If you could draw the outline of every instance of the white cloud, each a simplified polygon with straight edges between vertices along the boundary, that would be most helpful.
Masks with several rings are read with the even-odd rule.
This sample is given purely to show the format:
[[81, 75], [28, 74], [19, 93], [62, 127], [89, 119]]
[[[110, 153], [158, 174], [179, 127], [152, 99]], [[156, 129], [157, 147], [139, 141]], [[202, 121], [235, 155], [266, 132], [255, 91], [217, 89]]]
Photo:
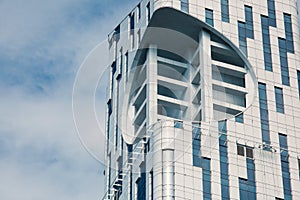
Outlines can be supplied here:
[[104, 183], [103, 174], [104, 166], [97, 162], [84, 150], [77, 136], [73, 121], [71, 100], [72, 86], [78, 67], [90, 50], [100, 42], [106, 40], [106, 36], [128, 12], [137, 1], [133, 1], [89, 0], [76, 0], [46, 1], [30, 0], [26, 1], [18, 0], [1, 0], [0, 5], [0, 47], [1, 83], [0, 91], [1, 95], [0, 104], [0, 199], [17, 200], [21, 199], [28, 200], [42, 199], [47, 200], [60, 199], [65, 200], [99, 199], [103, 194]]

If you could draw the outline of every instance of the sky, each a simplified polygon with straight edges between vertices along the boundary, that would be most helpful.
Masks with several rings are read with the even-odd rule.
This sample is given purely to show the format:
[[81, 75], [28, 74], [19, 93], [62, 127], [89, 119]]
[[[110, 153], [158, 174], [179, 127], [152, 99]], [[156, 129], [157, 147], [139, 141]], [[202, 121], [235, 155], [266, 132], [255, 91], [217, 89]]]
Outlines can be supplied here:
[[[88, 53], [97, 45], [108, 39], [107, 35], [129, 12], [137, 4], [138, 0], [25, 0], [0, 0], [0, 112], [0, 199], [7, 200], [54, 200], [80, 200], [85, 199], [94, 200], [102, 197], [104, 180], [103, 171], [105, 166], [93, 158], [85, 149], [78, 138], [73, 119], [72, 106], [72, 96], [73, 86], [77, 72]], [[98, 142], [103, 145], [103, 140]]]
[[137, 4], [137, 0], [30, 0], [0, 0], [0, 99], [0, 199], [7, 200], [54, 200], [66, 200], [99, 199], [103, 196], [104, 179], [103, 172], [104, 166], [88, 154], [82, 145], [77, 135], [73, 119], [72, 106], [72, 92], [76, 74], [83, 60], [96, 45], [107, 40], [107, 35], [129, 12]]

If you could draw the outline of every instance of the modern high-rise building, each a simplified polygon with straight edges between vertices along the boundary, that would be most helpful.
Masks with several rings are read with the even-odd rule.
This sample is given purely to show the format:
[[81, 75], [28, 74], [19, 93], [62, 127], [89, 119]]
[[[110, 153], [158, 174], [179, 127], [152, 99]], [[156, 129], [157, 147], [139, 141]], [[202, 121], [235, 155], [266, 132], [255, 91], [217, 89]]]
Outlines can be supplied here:
[[106, 192], [103, 199], [135, 199], [139, 200], [166, 199], [202, 199], [281, 200], [300, 199], [300, 40], [298, 30], [296, 0], [142, 0], [109, 35], [110, 75], [110, 83], [107, 92], [106, 141]]

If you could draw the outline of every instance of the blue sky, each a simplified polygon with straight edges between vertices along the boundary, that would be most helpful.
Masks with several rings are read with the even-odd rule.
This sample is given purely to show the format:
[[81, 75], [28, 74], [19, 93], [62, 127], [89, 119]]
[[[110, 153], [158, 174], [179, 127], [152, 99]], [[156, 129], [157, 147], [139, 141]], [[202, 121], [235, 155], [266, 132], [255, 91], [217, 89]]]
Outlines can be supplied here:
[[107, 39], [107, 35], [132, 8], [139, 1], [133, 0], [53, 0], [49, 1], [33, 0], [0, 0], [0, 91], [1, 95], [0, 106], [0, 199], [7, 200], [48, 200], [59, 199], [66, 200], [99, 199], [103, 194], [103, 165], [92, 158], [83, 148], [77, 136], [72, 115], [72, 89], [77, 70], [90, 50], [98, 44]]
[[98, 44], [107, 39], [106, 36], [137, 3], [137, 0], [26, 0], [0, 0], [0, 92], [1, 96], [0, 101], [0, 199], [7, 200], [54, 200], [66, 200], [99, 199], [103, 194], [103, 165], [92, 158], [83, 148], [77, 136], [72, 115], [72, 89], [77, 70], [90, 50]]

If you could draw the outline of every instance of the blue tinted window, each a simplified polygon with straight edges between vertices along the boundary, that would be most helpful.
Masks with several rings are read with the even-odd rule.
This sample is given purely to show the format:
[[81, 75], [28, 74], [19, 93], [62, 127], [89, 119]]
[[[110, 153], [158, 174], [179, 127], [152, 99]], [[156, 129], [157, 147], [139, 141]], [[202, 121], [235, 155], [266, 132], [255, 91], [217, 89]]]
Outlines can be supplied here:
[[188, 13], [189, 11], [189, 1], [187, 0], [181, 0], [181, 10]]
[[275, 95], [276, 107], [276, 111], [282, 113], [284, 113], [284, 105], [283, 96], [283, 92], [281, 88], [275, 87]]
[[221, 13], [222, 21], [225, 22], [229, 22], [229, 7], [228, 0], [221, 0]]
[[281, 165], [283, 181], [284, 195], [284, 199], [291, 199], [291, 179], [289, 170], [288, 147], [287, 140], [287, 136], [283, 134], [279, 133], [279, 143], [281, 151], [280, 152], [281, 161]]
[[268, 11], [269, 25], [273, 27], [276, 27], [276, 17], [275, 8], [275, 4], [274, 0], [268, 0], [267, 3], [268, 7]]
[[214, 26], [213, 11], [209, 9], [205, 9], [205, 13], [206, 23], [212, 26]]
[[193, 162], [193, 166], [200, 167], [201, 167], [201, 149], [200, 151], [201, 146], [201, 142], [200, 127], [194, 127], [192, 133], [192, 146]]
[[219, 133], [226, 133], [227, 131], [227, 125], [226, 120], [222, 121], [219, 121], [218, 124], [218, 129]]
[[181, 121], [174, 121], [174, 128], [178, 128], [182, 129], [183, 127], [183, 122]]
[[269, 21], [268, 17], [262, 16], [261, 16], [262, 34], [263, 44], [264, 58], [265, 70], [270, 71], [272, 71], [272, 64], [271, 49], [270, 42], [269, 25]]
[[267, 144], [270, 144], [269, 126], [269, 118], [268, 111], [267, 100], [266, 85], [263, 83], [259, 83], [258, 86], [259, 97], [260, 113], [261, 125], [262, 137], [262, 141]]
[[299, 180], [300, 178], [300, 158], [298, 158], [298, 164], [299, 176]]
[[298, 87], [299, 99], [300, 97], [300, 71], [298, 70], [297, 69], [297, 75], [298, 83]]
[[254, 38], [253, 23], [253, 18], [252, 7], [248, 6], [245, 6], [245, 16], [246, 22], [244, 23], [246, 23], [245, 27], [246, 31], [246, 35], [248, 38], [252, 38], [252, 39]]
[[133, 25], [135, 25], [134, 14], [134, 12], [130, 17], [130, 29], [133, 30], [135, 26]]
[[235, 121], [239, 123], [244, 123], [244, 120], [243, 113], [240, 114], [235, 117]]
[[229, 200], [230, 198], [229, 188], [228, 165], [228, 158], [227, 139], [227, 134], [226, 136], [227, 130], [227, 123], [224, 119], [224, 121], [220, 121], [218, 122], [219, 140], [219, 146], [220, 162], [221, 182], [221, 191], [222, 199], [226, 200], [228, 199]]
[[280, 54], [280, 58], [281, 72], [282, 84], [285, 85], [289, 86], [290, 85], [289, 76], [288, 65], [287, 54], [287, 50], [286, 43], [285, 39], [279, 38], [278, 42]]
[[287, 53], [294, 53], [293, 34], [292, 27], [291, 16], [288, 14], [284, 13], [284, 17], [285, 35], [286, 39], [280, 38], [278, 39], [279, 51], [280, 55], [281, 75], [282, 80], [282, 84], [285, 85], [289, 86], [290, 85], [288, 64]]
[[246, 55], [247, 55], [247, 43], [246, 39], [249, 38], [254, 39], [253, 22], [253, 16], [252, 7], [248, 6], [246, 6], [244, 7], [245, 13], [245, 22], [238, 22], [239, 43], [239, 46], [242, 52]]
[[146, 170], [145, 163], [142, 163], [140, 167], [140, 174], [141, 174], [137, 181], [136, 180], [137, 188], [137, 199], [146, 199]]
[[291, 18], [291, 15], [289, 14], [284, 13], [284, 23], [285, 29], [286, 43], [286, 47], [288, 52], [293, 53], [294, 53], [293, 35], [293, 34]]
[[239, 178], [239, 183], [240, 199], [256, 200], [256, 193], [255, 174], [255, 167], [254, 160], [249, 158], [246, 159], [247, 169], [247, 175], [248, 179]]
[[211, 180], [210, 163], [210, 159], [208, 158], [204, 158], [203, 156], [202, 161], [202, 169], [203, 191], [203, 199], [211, 200]]

